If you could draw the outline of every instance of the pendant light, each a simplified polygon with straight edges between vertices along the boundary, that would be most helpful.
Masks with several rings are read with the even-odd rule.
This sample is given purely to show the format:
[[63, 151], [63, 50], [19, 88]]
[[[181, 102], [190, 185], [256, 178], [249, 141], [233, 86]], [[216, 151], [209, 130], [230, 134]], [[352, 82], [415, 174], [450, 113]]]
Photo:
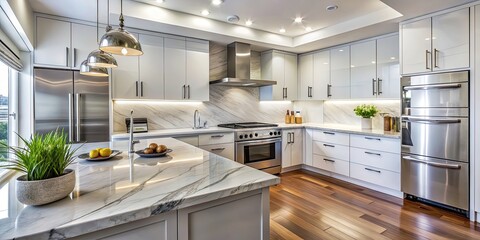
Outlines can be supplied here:
[[114, 30], [109, 31], [101, 37], [99, 48], [104, 51], [113, 54], [129, 56], [137, 56], [144, 55], [139, 41], [130, 33], [124, 29], [123, 4], [123, 0], [121, 0], [121, 11], [119, 19], [119, 28]]
[[[89, 54], [87, 58], [87, 65], [94, 67], [115, 68], [118, 66], [118, 65], [114, 57], [110, 54], [98, 49], [96, 49]], [[97, 40], [98, 42], [99, 18], [99, 1], [97, 0]], [[107, 9], [107, 26], [106, 31], [108, 32], [110, 28], [108, 13], [109, 15], [109, 2], [108, 0]]]
[[108, 71], [106, 68], [100, 67], [95, 67], [87, 65], [87, 60], [85, 60], [81, 63], [80, 70], [80, 74], [82, 75], [98, 77], [107, 77], [109, 76]]

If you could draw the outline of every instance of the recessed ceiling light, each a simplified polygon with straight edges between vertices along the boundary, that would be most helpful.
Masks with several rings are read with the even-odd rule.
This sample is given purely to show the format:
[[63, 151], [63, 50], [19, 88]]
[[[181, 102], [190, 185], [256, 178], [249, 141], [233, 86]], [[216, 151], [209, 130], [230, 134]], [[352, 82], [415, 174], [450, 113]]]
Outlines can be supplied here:
[[371, 61], [372, 65], [373, 64], [377, 63], [375, 61]]
[[157, 3], [163, 3], [165, 1], [163, 0], [156, 0]]
[[305, 30], [309, 32], [310, 31], [312, 31], [312, 28], [310, 27], [306, 27]]
[[245, 22], [245, 23], [247, 26], [251, 26], [253, 23], [250, 19]]
[[341, 49], [340, 48], [339, 52], [343, 52], [345, 50]]
[[231, 23], [236, 23], [241, 19], [236, 15], [232, 15], [227, 17], [227, 21]]
[[212, 4], [217, 6], [223, 3], [223, 0], [212, 0], [211, 2]]
[[326, 10], [329, 11], [333, 11], [338, 9], [338, 6], [336, 5], [330, 5], [326, 7]]
[[393, 57], [390, 57], [391, 60], [395, 60], [396, 58], [392, 56]]
[[282, 28], [278, 31], [281, 33], [285, 33], [286, 32], [285, 28]]
[[202, 15], [206, 16], [210, 14], [210, 12], [209, 11], [205, 9], [206, 10], [202, 10], [201, 13]]
[[294, 20], [295, 23], [301, 23], [303, 19], [302, 17], [296, 17]]

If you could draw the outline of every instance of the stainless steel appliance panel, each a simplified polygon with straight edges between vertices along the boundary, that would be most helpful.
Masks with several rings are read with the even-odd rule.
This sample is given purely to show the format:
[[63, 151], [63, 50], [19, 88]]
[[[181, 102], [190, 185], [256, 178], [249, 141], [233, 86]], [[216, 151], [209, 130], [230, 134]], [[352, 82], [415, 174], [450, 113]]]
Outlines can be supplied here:
[[73, 138], [72, 133], [69, 129], [72, 121], [71, 113], [73, 112], [73, 78], [72, 71], [66, 70], [40, 69], [34, 69], [34, 87], [35, 91], [34, 98], [34, 116], [35, 118], [34, 125], [36, 133], [43, 134], [57, 129], [62, 130], [69, 134], [69, 138]]
[[468, 185], [469, 168], [468, 164], [464, 163], [420, 156], [402, 154], [402, 191], [406, 193], [437, 202], [459, 208], [464, 210], [468, 209], [469, 183]]
[[267, 139], [250, 141], [236, 142], [236, 161], [238, 162], [257, 169], [264, 169], [281, 165], [282, 154], [281, 149], [281, 138], [275, 138], [271, 139]]
[[438, 158], [465, 162], [469, 162], [468, 130], [469, 122], [468, 118], [462, 117], [427, 117], [403, 116], [402, 119], [404, 130], [402, 137], [402, 152], [407, 153]]
[[461, 82], [463, 83], [458, 83], [419, 85], [411, 85], [403, 86], [403, 99], [405, 108], [453, 108], [451, 107], [459, 108], [468, 108], [468, 99], [469, 93], [468, 82]]

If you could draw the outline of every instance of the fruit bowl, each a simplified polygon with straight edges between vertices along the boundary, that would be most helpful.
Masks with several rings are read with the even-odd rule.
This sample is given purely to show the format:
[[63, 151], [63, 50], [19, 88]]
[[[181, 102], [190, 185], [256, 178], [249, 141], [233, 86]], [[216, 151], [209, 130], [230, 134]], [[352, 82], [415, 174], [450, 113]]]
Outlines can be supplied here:
[[174, 150], [171, 149], [167, 149], [166, 151], [159, 153], [150, 153], [148, 154], [144, 153], [144, 150], [141, 150], [134, 152], [141, 157], [147, 158], [162, 157], [166, 156], [166, 155]]
[[91, 158], [89, 153], [85, 153], [78, 155], [78, 158], [83, 159], [89, 161], [97, 161], [108, 160], [116, 156], [121, 153], [119, 150], [112, 150], [110, 155], [105, 157], [100, 156], [93, 158]]

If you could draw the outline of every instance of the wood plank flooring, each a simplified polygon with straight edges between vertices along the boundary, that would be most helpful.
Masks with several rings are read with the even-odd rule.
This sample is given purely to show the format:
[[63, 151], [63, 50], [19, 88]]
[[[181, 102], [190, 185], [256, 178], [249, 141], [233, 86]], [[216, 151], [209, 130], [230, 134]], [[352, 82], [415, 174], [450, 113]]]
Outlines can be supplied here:
[[480, 225], [469, 221], [467, 218], [435, 207], [407, 200], [400, 199], [358, 186], [318, 174], [303, 170], [298, 170], [281, 175], [281, 184], [271, 187], [270, 194], [270, 239], [409, 239], [480, 239]]

